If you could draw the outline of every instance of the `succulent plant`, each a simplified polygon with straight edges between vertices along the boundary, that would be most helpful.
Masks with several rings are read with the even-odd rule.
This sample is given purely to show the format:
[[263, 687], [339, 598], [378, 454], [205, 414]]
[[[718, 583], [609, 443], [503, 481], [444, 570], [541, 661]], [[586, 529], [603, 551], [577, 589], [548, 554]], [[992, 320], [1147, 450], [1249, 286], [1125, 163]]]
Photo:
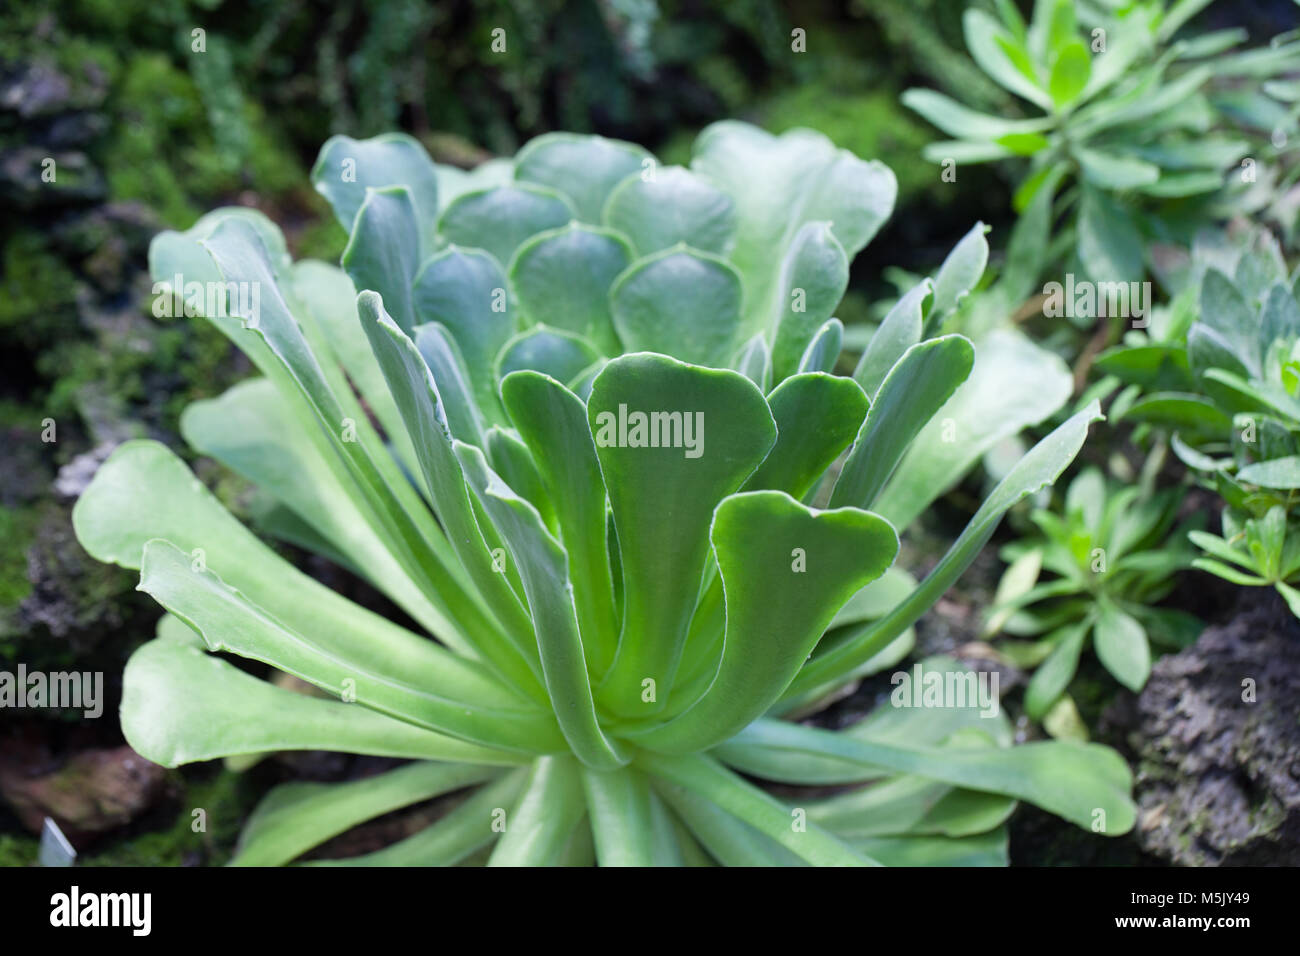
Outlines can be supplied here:
[[[1025, 692], [1025, 712], [1035, 720], [1044, 719], [1055, 706], [1073, 706], [1062, 699], [1077, 670], [1082, 651], [1089, 645], [1112, 676], [1130, 690], [1139, 691], [1149, 677], [1153, 645], [1180, 650], [1196, 640], [1202, 624], [1187, 612], [1155, 606], [1174, 588], [1177, 573], [1191, 566], [1194, 555], [1187, 544], [1187, 528], [1171, 534], [1186, 489], [1176, 487], [1155, 491], [1146, 483], [1125, 483], [1105, 477], [1099, 468], [1089, 466], [1069, 483], [1061, 512], [1046, 508], [1035, 509], [1029, 517], [1041, 534], [1016, 541], [1001, 550], [1007, 565], [986, 631], [1033, 639], [1004, 649], [1020, 666], [1036, 668]], [[1043, 571], [1051, 571], [1052, 578], [1040, 580]]]
[[1185, 287], [1170, 308], [1169, 321], [1147, 335], [1137, 335], [1099, 357], [1097, 368], [1129, 386], [1112, 407], [1113, 417], [1170, 433], [1170, 447], [1202, 484], [1214, 490], [1224, 500], [1221, 535], [1194, 529], [1189, 537], [1204, 553], [1194, 566], [1240, 585], [1273, 587], [1300, 616], [1300, 541], [1296, 513], [1300, 473], [1300, 275], [1288, 273], [1277, 242], [1263, 230], [1239, 244], [1201, 243], [1189, 260]]
[[[776, 138], [741, 123], [720, 123], [701, 133], [690, 170], [662, 168], [641, 148], [600, 138], [549, 134], [470, 174], [435, 166], [410, 137], [330, 140], [313, 174], [350, 236], [342, 266], [290, 261], [281, 233], [260, 214], [227, 209], [154, 241], [150, 260], [159, 291], [218, 325], [262, 374], [186, 411], [185, 439], [254, 483], [269, 499], [259, 512], [262, 530], [322, 554], [387, 595], [410, 620], [394, 621], [353, 603], [297, 569], [230, 515], [171, 451], [156, 442], [128, 442], [109, 457], [75, 508], [78, 537], [95, 557], [140, 570], [140, 585], [170, 613], [126, 667], [121, 722], [132, 747], [163, 765], [284, 750], [323, 749], [414, 760], [376, 777], [339, 784], [292, 784], [272, 790], [248, 823], [235, 863], [285, 864], [361, 821], [455, 790], [464, 799], [421, 833], [349, 863], [642, 864], [816, 864], [1005, 862], [1007, 816], [1019, 798], [1109, 835], [1133, 825], [1129, 770], [1113, 751], [1048, 741], [1013, 747], [1006, 718], [967, 705], [881, 711], [840, 732], [796, 722], [842, 686], [897, 662], [911, 648], [911, 627], [970, 564], [1010, 505], [1054, 480], [1083, 444], [1095, 402], [1048, 435], [1002, 479], [940, 562], [920, 584], [896, 567], [897, 529], [871, 507], [890, 493], [900, 511], [920, 512], [975, 462], [980, 447], [925, 449], [916, 438], [972, 371], [974, 346], [960, 334], [921, 338], [980, 276], [957, 258], [892, 309], [851, 376], [834, 375], [842, 334], [833, 312], [846, 285], [848, 259], [872, 237], [893, 206], [893, 175], [804, 131]], [[745, 777], [796, 784], [874, 784], [840, 797], [779, 800]], [[224, 654], [263, 664], [313, 685], [316, 694], [296, 693], [232, 664]], [[965, 679], [954, 662], [929, 660], [933, 673]]]
[[[953, 178], [961, 165], [1009, 160], [1023, 161], [1013, 204], [1020, 216], [1011, 238], [1003, 279], [1014, 307], [1034, 291], [1040, 274], [1061, 264], [1095, 282], [1139, 281], [1145, 276], [1145, 256], [1152, 240], [1190, 242], [1196, 229], [1266, 201], [1250, 183], [1279, 175], [1274, 162], [1295, 131], [1297, 94], [1288, 78], [1300, 61], [1300, 45], [1292, 33], [1281, 34], [1268, 47], [1240, 50], [1248, 31], [1234, 28], [1189, 35], [1187, 25], [1211, 0], [1142, 0], [1121, 4], [1036, 0], [1028, 22], [1012, 0], [996, 0], [996, 14], [971, 5], [962, 16], [964, 38], [972, 60], [988, 77], [1027, 105], [1026, 117], [984, 114], [932, 89], [909, 89], [902, 102], [953, 139], [929, 144], [924, 155]], [[1284, 165], [1281, 179], [1293, 181]]]

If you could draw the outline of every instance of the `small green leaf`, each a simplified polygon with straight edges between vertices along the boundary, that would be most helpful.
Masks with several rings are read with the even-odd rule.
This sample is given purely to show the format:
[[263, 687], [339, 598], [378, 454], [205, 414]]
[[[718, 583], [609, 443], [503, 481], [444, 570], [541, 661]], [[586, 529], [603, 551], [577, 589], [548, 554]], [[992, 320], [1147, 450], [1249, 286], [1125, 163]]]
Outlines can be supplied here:
[[664, 724], [634, 735], [639, 745], [664, 752], [681, 753], [703, 751], [733, 735], [764, 712], [775, 701], [801, 667], [838, 610], [857, 591], [882, 574], [892, 563], [898, 547], [894, 529], [880, 517], [855, 509], [812, 511], [783, 492], [763, 491], [731, 495], [717, 507], [710, 534], [725, 592], [727, 629], [716, 674], [704, 695], [682, 714]]
[[1069, 107], [1080, 97], [1087, 85], [1091, 75], [1092, 62], [1088, 49], [1082, 40], [1075, 38], [1057, 50], [1048, 81], [1048, 89], [1053, 105], [1059, 110]]
[[553, 190], [525, 183], [517, 183], [464, 194], [455, 199], [443, 212], [438, 223], [438, 234], [444, 242], [461, 246], [480, 248], [494, 256], [503, 267], [510, 263], [517, 248], [532, 235], [567, 224], [575, 216], [574, 211], [568, 200]]
[[1145, 631], [1135, 618], [1120, 609], [1108, 600], [1100, 600], [1098, 606], [1098, 615], [1094, 630], [1094, 647], [1099, 658], [1108, 671], [1125, 686], [1135, 692], [1140, 691], [1150, 672], [1151, 663], [1149, 644]]
[[1236, 476], [1238, 481], [1272, 489], [1300, 489], [1300, 456], [1288, 456], [1267, 461], [1256, 462], [1240, 469]]
[[653, 177], [630, 176], [613, 190], [604, 208], [603, 221], [627, 237], [640, 256], [646, 256], [682, 243], [703, 251], [721, 255], [728, 254], [737, 226], [736, 206], [727, 194], [682, 167], [673, 166], [657, 169]]
[[833, 507], [848, 506], [870, 508], [914, 437], [969, 375], [974, 361], [974, 350], [968, 339], [958, 335], [948, 335], [918, 344], [908, 349], [883, 382], [836, 483], [830, 502]]
[[434, 165], [424, 148], [416, 139], [404, 133], [388, 133], [363, 141], [340, 135], [333, 136], [323, 145], [311, 173], [313, 185], [330, 203], [340, 224], [349, 236], [354, 230], [354, 222], [369, 190], [395, 186], [408, 188], [420, 225], [421, 247], [427, 252], [433, 249], [434, 229], [439, 209], [438, 180]]
[[742, 292], [740, 276], [725, 260], [679, 246], [634, 262], [615, 282], [610, 292], [614, 325], [627, 350], [661, 352], [688, 362], [713, 366], [722, 366], [738, 346]]
[[[863, 392], [852, 380], [821, 373], [802, 373], [786, 379], [767, 397], [777, 428], [777, 441], [763, 462], [742, 487], [746, 491], [769, 490], [783, 491], [800, 499], [854, 439], [866, 416], [869, 404]], [[817, 428], [805, 428], [806, 422], [817, 422]]]
[[831, 318], [824, 323], [807, 345], [796, 367], [796, 372], [800, 374], [818, 372], [833, 374], [842, 350], [844, 330], [843, 324], [837, 318]]
[[1022, 64], [1027, 62], [1028, 55], [1018, 41], [1004, 29], [985, 11], [971, 8], [964, 12], [962, 24], [967, 47], [972, 57], [984, 72], [1005, 89], [1045, 109], [1049, 109], [1053, 106], [1051, 97], [1013, 61], [1007, 51], [1019, 49], [1023, 52], [1019, 59]]
[[[709, 545], [707, 527], [716, 504], [739, 487], [767, 455], [776, 440], [776, 423], [755, 384], [735, 371], [690, 366], [663, 355], [631, 354], [612, 360], [596, 378], [588, 405], [588, 417], [612, 510], [621, 557], [624, 594], [624, 614], [618, 655], [599, 692], [602, 703], [616, 713], [635, 718], [650, 717], [666, 704], [699, 590]], [[654, 700], [642, 700], [647, 685], [654, 688]]]
[[1077, 249], [1080, 260], [1089, 278], [1095, 282], [1139, 281], [1144, 273], [1143, 243], [1141, 235], [1129, 212], [1095, 186], [1085, 183], [1082, 188], [1077, 230]]
[[1044, 716], [1068, 686], [1076, 671], [1084, 641], [1090, 629], [1090, 622], [1084, 622], [1066, 627], [1053, 638], [1057, 640], [1055, 648], [1046, 660], [1036, 670], [1025, 691], [1025, 705], [1027, 714], [1034, 720], [1042, 720]]
[[621, 348], [613, 327], [610, 309], [610, 288], [616, 277], [626, 269], [633, 257], [631, 249], [618, 234], [608, 230], [572, 223], [565, 227], [536, 235], [519, 248], [510, 267], [510, 281], [526, 323], [543, 324], [585, 337], [611, 355], [619, 354]]
[[988, 261], [989, 249], [986, 235], [990, 228], [981, 222], [977, 222], [950, 252], [934, 277], [933, 297], [926, 323], [928, 331], [930, 327], [937, 329], [945, 316], [952, 312], [976, 285], [983, 274]]
[[549, 187], [567, 196], [582, 222], [600, 225], [605, 202], [615, 187], [627, 177], [653, 167], [655, 161], [652, 155], [638, 145], [600, 137], [558, 132], [535, 137], [520, 150], [515, 159], [515, 180]]
[[1101, 188], [1111, 190], [1131, 189], [1155, 183], [1161, 176], [1160, 168], [1156, 165], [1133, 157], [1077, 146], [1073, 151], [1087, 181]]

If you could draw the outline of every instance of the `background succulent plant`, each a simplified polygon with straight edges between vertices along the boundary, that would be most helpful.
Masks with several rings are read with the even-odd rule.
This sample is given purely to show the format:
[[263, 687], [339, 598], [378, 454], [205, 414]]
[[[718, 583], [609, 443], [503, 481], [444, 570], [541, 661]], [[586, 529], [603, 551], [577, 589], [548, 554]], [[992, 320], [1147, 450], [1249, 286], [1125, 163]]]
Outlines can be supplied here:
[[1183, 267], [1181, 290], [1159, 324], [1099, 357], [1098, 368], [1129, 387], [1116, 398], [1114, 417], [1168, 433], [1171, 448], [1201, 484], [1213, 489], [1224, 501], [1220, 535], [1195, 529], [1190, 538], [1205, 553], [1194, 566], [1240, 585], [1274, 587], [1300, 616], [1300, 550], [1295, 525], [1296, 492], [1300, 487], [1300, 364], [1300, 299], [1295, 272], [1289, 275], [1275, 239], [1264, 230], [1234, 241], [1202, 240]]
[[[986, 631], [1034, 640], [1003, 644], [1003, 652], [1021, 666], [1036, 668], [1025, 693], [1025, 712], [1053, 729], [1048, 713], [1058, 705], [1068, 712], [1073, 706], [1065, 691], [1075, 676], [1084, 647], [1091, 647], [1111, 675], [1130, 690], [1139, 691], [1150, 674], [1154, 643], [1158, 649], [1180, 649], [1194, 642], [1202, 627], [1198, 620], [1185, 612], [1155, 606], [1174, 589], [1176, 573], [1190, 567], [1193, 559], [1185, 527], [1171, 534], [1186, 489], [1174, 487], [1155, 492], [1149, 480], [1127, 485], [1104, 475], [1097, 467], [1088, 467], [1071, 480], [1060, 512], [1045, 508], [1033, 511], [1030, 518], [1040, 533], [1005, 546], [1001, 555], [1008, 563]], [[1151, 480], [1159, 466], [1156, 462], [1147, 474]], [[1041, 581], [1042, 571], [1053, 575]], [[1069, 723], [1077, 730], [1077, 718]]]
[[[188, 442], [251, 480], [270, 497], [263, 528], [326, 556], [375, 585], [411, 618], [405, 626], [356, 605], [295, 569], [233, 518], [168, 449], [150, 441], [120, 446], [78, 502], [73, 521], [93, 556], [141, 570], [140, 587], [171, 612], [127, 666], [121, 722], [133, 748], [163, 765], [288, 749], [331, 749], [417, 760], [373, 779], [338, 785], [292, 785], [272, 791], [248, 824], [236, 862], [282, 864], [361, 821], [444, 792], [467, 790], [466, 799], [425, 831], [352, 863], [450, 863], [484, 855], [492, 863], [1004, 863], [1006, 817], [1022, 798], [1097, 832], [1122, 833], [1134, 823], [1127, 766], [1107, 748], [1056, 741], [1013, 747], [1006, 718], [964, 706], [884, 711], [840, 732], [795, 723], [842, 685], [897, 661], [911, 649], [911, 626], [971, 563], [1009, 506], [1055, 480], [1082, 445], [1096, 403], [1067, 419], [1006, 474], [923, 582], [894, 567], [898, 531], [964, 473], [999, 429], [927, 447], [927, 433], [976, 365], [972, 343], [960, 335], [931, 336], [983, 271], [982, 227], [889, 313], [850, 376], [834, 375], [843, 332], [835, 316], [849, 262], [891, 212], [893, 175], [803, 130], [777, 138], [731, 121], [702, 132], [690, 169], [665, 169], [634, 145], [555, 133], [469, 175], [437, 166], [406, 136], [327, 142], [313, 174], [350, 236], [342, 268], [290, 260], [278, 230], [259, 214], [227, 209], [154, 241], [150, 264], [163, 296], [217, 324], [262, 374], [191, 408], [181, 423]], [[739, 775], [792, 784], [876, 784], [843, 797], [780, 801]], [[320, 695], [297, 694], [235, 667], [222, 653], [269, 665], [315, 686]], [[927, 662], [941, 675], [960, 672], [943, 660]]]
[[1013, 203], [1021, 215], [1009, 246], [1005, 280], [1026, 296], [1042, 273], [1059, 264], [1096, 282], [1141, 280], [1146, 273], [1145, 252], [1150, 241], [1188, 241], [1205, 222], [1228, 218], [1244, 206], [1262, 208], [1276, 178], [1286, 187], [1294, 182], [1294, 164], [1276, 161], [1293, 148], [1297, 112], [1291, 75], [1300, 63], [1300, 46], [1292, 32], [1279, 35], [1270, 46], [1242, 51], [1246, 30], [1226, 29], [1191, 35], [1184, 28], [1211, 0], [1145, 0], [1124, 4], [1037, 0], [1027, 23], [1014, 2], [999, 0], [995, 14], [972, 6], [961, 17], [969, 56], [989, 78], [1029, 106], [1024, 118], [979, 112], [934, 89], [908, 89], [902, 101], [953, 139], [928, 145], [924, 155], [953, 174], [959, 166], [1011, 159], [1025, 160]]

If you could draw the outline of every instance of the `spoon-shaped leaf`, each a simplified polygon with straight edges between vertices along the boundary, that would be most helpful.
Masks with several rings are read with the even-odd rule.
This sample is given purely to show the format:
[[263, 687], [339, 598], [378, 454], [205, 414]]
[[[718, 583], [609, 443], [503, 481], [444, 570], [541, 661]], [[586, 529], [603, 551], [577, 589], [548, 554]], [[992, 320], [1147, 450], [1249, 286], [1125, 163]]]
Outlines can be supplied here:
[[742, 298], [741, 277], [726, 260], [678, 246], [635, 262], [616, 280], [610, 292], [614, 324], [620, 338], [628, 350], [656, 351], [701, 365], [722, 366], [737, 348]]
[[641, 353], [622, 356], [610, 362], [596, 378], [588, 406], [588, 419], [612, 509], [622, 561], [624, 613], [617, 657], [599, 693], [604, 706], [630, 717], [648, 717], [663, 708], [678, 665], [708, 552], [708, 526], [715, 504], [739, 487], [769, 452], [777, 434], [773, 418], [760, 392], [749, 379], [733, 371], [687, 365], [663, 355]]
[[587, 409], [579, 398], [554, 379], [536, 372], [522, 371], [507, 376], [502, 383], [502, 398], [511, 418], [532, 453], [556, 515], [561, 540], [568, 557], [580, 632], [588, 666], [594, 676], [602, 677], [611, 662], [618, 641], [607, 540], [606, 497], [595, 446], [587, 420]]
[[488, 466], [481, 450], [458, 442], [454, 445], [468, 483], [499, 531], [520, 574], [531, 614], [546, 684], [553, 710], [572, 752], [586, 765], [604, 771], [628, 763], [622, 749], [605, 735], [597, 718], [578, 625], [566, 553], [546, 528], [535, 508], [505, 485]]
[[535, 235], [519, 248], [509, 270], [511, 285], [526, 323], [543, 324], [587, 338], [609, 354], [618, 354], [621, 350], [612, 322], [608, 292], [616, 277], [625, 270], [633, 258], [632, 250], [619, 234], [606, 229], [573, 223], [564, 227]]
[[653, 167], [654, 159], [649, 152], [634, 144], [602, 137], [558, 132], [536, 137], [521, 149], [516, 158], [516, 180], [550, 187], [567, 196], [583, 222], [598, 225], [601, 221], [601, 213], [609, 195], [616, 185], [632, 174]]
[[418, 323], [438, 322], [450, 330], [460, 349], [481, 410], [489, 421], [499, 421], [499, 406], [496, 394], [495, 360], [500, 350], [515, 331], [515, 319], [503, 269], [492, 256], [478, 249], [464, 249], [453, 246], [441, 251], [424, 262], [415, 277], [412, 291], [413, 305]]
[[276, 866], [286, 864], [303, 853], [358, 824], [390, 812], [501, 775], [495, 768], [469, 764], [418, 762], [373, 777], [341, 783], [294, 782], [277, 786], [259, 803], [245, 824], [231, 866]]
[[323, 145], [311, 173], [313, 185], [330, 203], [340, 224], [349, 235], [353, 232], [354, 222], [370, 188], [379, 189], [390, 186], [405, 186], [410, 192], [425, 249], [433, 249], [434, 229], [439, 209], [438, 182], [435, 166], [425, 150], [413, 137], [400, 133], [388, 133], [366, 140], [358, 140], [342, 135], [333, 136]]
[[839, 455], [852, 442], [867, 414], [869, 404], [863, 391], [850, 379], [817, 372], [799, 374], [786, 379], [767, 397], [777, 428], [777, 441], [764, 461], [743, 486], [746, 491], [767, 489], [784, 491], [800, 499]]
[[565, 197], [554, 190], [526, 183], [515, 183], [460, 195], [444, 210], [438, 222], [439, 237], [445, 242], [459, 246], [481, 248], [493, 255], [502, 267], [509, 264], [515, 252], [524, 241], [537, 233], [562, 226], [574, 217], [573, 207]]
[[974, 350], [968, 339], [958, 335], [948, 335], [921, 343], [910, 348], [887, 375], [878, 392], [837, 481], [831, 497], [831, 505], [869, 508], [885, 485], [904, 452], [920, 430], [944, 404], [970, 373], [974, 360]]
[[779, 696], [799, 670], [841, 606], [858, 590], [881, 575], [893, 562], [899, 543], [892, 527], [880, 517], [860, 510], [813, 511], [783, 492], [763, 491], [731, 495], [717, 507], [710, 532], [723, 584], [726, 609], [726, 636], [713, 682], [698, 701], [675, 719], [634, 736], [640, 746], [671, 753], [703, 751], [731, 736], [763, 713]]
[[279, 688], [191, 645], [160, 637], [143, 645], [130, 656], [124, 675], [120, 718], [124, 735], [136, 753], [165, 767], [229, 756], [284, 750], [323, 750], [404, 758], [462, 761], [493, 764], [516, 764], [522, 756], [476, 745], [393, 719], [368, 708], [317, 698]]
[[328, 641], [289, 629], [209, 570], [195, 566], [190, 556], [168, 542], [156, 539], [145, 546], [139, 588], [199, 632], [211, 651], [226, 651], [270, 664], [336, 696], [351, 696], [362, 705], [407, 722], [492, 747], [539, 753], [563, 744], [548, 716], [536, 708], [499, 710], [500, 691], [485, 700], [476, 700], [449, 667], [443, 673], [426, 671], [420, 684], [410, 683], [410, 676], [366, 658], [364, 648], [353, 651], [354, 642]]
[[796, 234], [782, 262], [776, 307], [771, 326], [774, 330], [773, 361], [775, 378], [778, 382], [796, 371], [802, 357], [841, 301], [848, 283], [848, 259], [829, 222], [808, 222]]
[[684, 242], [695, 249], [726, 256], [735, 233], [737, 221], [734, 203], [728, 195], [688, 170], [674, 166], [657, 169], [652, 179], [641, 175], [628, 177], [613, 190], [603, 211], [604, 222], [628, 237], [640, 256], [645, 256]]

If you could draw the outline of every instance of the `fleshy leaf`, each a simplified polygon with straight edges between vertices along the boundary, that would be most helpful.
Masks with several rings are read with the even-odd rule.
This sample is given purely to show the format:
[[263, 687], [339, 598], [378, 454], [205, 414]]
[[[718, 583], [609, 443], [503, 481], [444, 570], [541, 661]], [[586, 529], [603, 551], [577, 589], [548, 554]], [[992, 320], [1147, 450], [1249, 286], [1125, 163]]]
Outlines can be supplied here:
[[582, 786], [578, 763], [569, 755], [559, 755], [535, 760], [518, 803], [507, 817], [506, 826], [488, 862], [488, 866], [548, 866], [557, 864], [573, 831], [581, 823], [584, 809]]
[[741, 277], [726, 260], [678, 246], [635, 262], [616, 280], [610, 292], [614, 325], [627, 350], [658, 351], [696, 364], [722, 366], [737, 347], [742, 299]]
[[632, 250], [618, 234], [604, 229], [572, 223], [565, 227], [536, 235], [520, 247], [510, 268], [510, 282], [526, 323], [543, 324], [588, 338], [608, 354], [615, 355], [621, 351], [612, 323], [609, 298], [610, 286], [633, 259]]
[[530, 237], [540, 232], [560, 227], [574, 218], [574, 211], [568, 200], [554, 190], [525, 183], [516, 183], [461, 195], [444, 210], [438, 222], [438, 234], [444, 242], [461, 246], [480, 248], [493, 255], [503, 268], [509, 264], [517, 248]]
[[515, 321], [504, 272], [492, 256], [480, 250], [451, 247], [441, 251], [424, 262], [414, 280], [412, 294], [417, 323], [439, 322], [450, 330], [456, 341], [471, 379], [480, 409], [490, 421], [500, 421], [496, 389], [495, 361], [499, 352], [515, 331]]
[[933, 286], [929, 279], [925, 279], [902, 296], [885, 316], [862, 355], [852, 377], [862, 388], [869, 398], [873, 399], [885, 377], [907, 350], [921, 341], [926, 302], [932, 293]]
[[403, 186], [369, 191], [357, 215], [353, 230], [342, 258], [342, 264], [358, 291], [372, 290], [380, 294], [400, 328], [410, 335], [416, 323], [411, 287], [420, 261], [419, 223], [409, 190]]
[[434, 164], [417, 140], [403, 133], [388, 133], [365, 140], [358, 140], [342, 135], [333, 136], [323, 145], [311, 173], [314, 186], [330, 203], [340, 224], [349, 235], [353, 232], [354, 221], [366, 197], [367, 190], [395, 186], [408, 187], [421, 229], [422, 247], [427, 251], [433, 249], [434, 229], [439, 209], [438, 180]]
[[[862, 390], [850, 379], [819, 373], [805, 373], [786, 378], [767, 398], [777, 426], [777, 441], [764, 461], [744, 485], [744, 491], [769, 489], [783, 491], [800, 499], [839, 455], [851, 444], [866, 416], [869, 404]], [[809, 422], [817, 423], [815, 428], [806, 427]]]
[[[775, 421], [756, 386], [738, 372], [687, 365], [661, 354], [629, 354], [611, 361], [595, 380], [587, 412], [612, 510], [620, 548], [624, 594], [624, 614], [617, 658], [600, 691], [600, 700], [616, 713], [647, 718], [664, 706], [677, 667], [708, 552], [708, 526], [715, 504], [739, 487], [765, 457], [776, 439]], [[642, 701], [647, 679], [656, 688], [654, 701]]]
[[705, 694], [679, 717], [635, 737], [640, 746], [672, 753], [699, 752], [727, 739], [763, 713], [776, 700], [806, 660], [840, 607], [858, 590], [881, 575], [892, 564], [899, 543], [892, 527], [878, 516], [855, 509], [812, 511], [783, 492], [762, 491], [732, 495], [716, 509], [710, 533], [725, 593], [727, 630], [716, 674]]
[[536, 137], [521, 149], [516, 158], [516, 179], [549, 187], [568, 196], [583, 223], [600, 224], [606, 200], [615, 186], [632, 174], [641, 172], [655, 162], [650, 153], [635, 144], [600, 137], [558, 132]]
[[721, 255], [728, 254], [737, 226], [735, 205], [729, 196], [690, 171], [677, 166], [656, 169], [653, 178], [630, 176], [617, 186], [609, 197], [603, 213], [604, 222], [627, 237], [640, 256], [646, 256], [682, 243], [703, 251]]
[[970, 376], [922, 428], [872, 508], [901, 529], [909, 526], [934, 500], [952, 488], [984, 454], [998, 442], [1048, 418], [1066, 403], [1072, 391], [1072, 376], [1062, 360], [1011, 330], [995, 330], [981, 339]]
[[1087, 434], [1088, 424], [1102, 417], [1095, 399], [1034, 446], [1004, 477], [972, 518], [957, 540], [917, 589], [891, 613], [854, 639], [818, 655], [806, 665], [787, 693], [787, 699], [828, 684], [867, 660], [918, 620], [925, 611], [943, 595], [980, 552], [1007, 510], [1018, 501], [1055, 481], [1079, 451]]
[[395, 670], [391, 662], [374, 659], [361, 641], [331, 640], [291, 630], [169, 542], [155, 538], [144, 549], [139, 588], [199, 632], [211, 651], [227, 651], [270, 664], [340, 698], [350, 694], [359, 704], [413, 724], [495, 748], [539, 752], [558, 746], [561, 739], [545, 714], [535, 708], [495, 709], [490, 702], [464, 697], [469, 688], [460, 685], [466, 668], [453, 658], [440, 670], [425, 669], [418, 684], [411, 681], [412, 674]]
[[836, 149], [829, 139], [810, 130], [791, 130], [778, 137], [745, 123], [726, 121], [711, 124], [696, 139], [691, 170], [729, 194], [736, 205], [738, 229], [730, 258], [745, 281], [744, 325], [739, 340], [766, 329], [780, 309], [780, 264], [801, 228], [808, 222], [831, 221], [833, 233], [849, 260], [869, 242], [893, 210], [898, 185], [891, 171], [879, 162], [861, 160], [845, 150]]
[[607, 539], [605, 490], [584, 403], [556, 380], [537, 372], [519, 371], [502, 381], [502, 397], [510, 416], [533, 456], [554, 508], [563, 546], [568, 554], [580, 631], [588, 665], [594, 675], [603, 675], [610, 664], [618, 640]]
[[835, 237], [830, 222], [809, 222], [802, 227], [794, 237], [782, 263], [778, 288], [779, 298], [771, 326], [774, 330], [773, 359], [775, 377], [778, 382], [795, 371], [802, 355], [821, 327], [831, 316], [842, 298], [848, 282], [848, 259], [843, 248]]
[[120, 718], [124, 736], [135, 751], [150, 761], [169, 767], [228, 756], [254, 754], [283, 750], [324, 750], [393, 757], [512, 764], [522, 757], [447, 737], [354, 705], [312, 697], [273, 686], [194, 646], [162, 638], [142, 644], [129, 658], [124, 675]]
[[541, 676], [530, 621], [504, 574], [498, 573], [473, 511], [436, 384], [414, 344], [387, 315], [377, 294], [363, 292], [357, 301], [362, 323], [410, 434], [431, 499], [452, 546], [474, 584], [503, 628], [479, 634], [478, 651], [525, 690], [541, 692], [536, 680]]
[[413, 338], [418, 351], [425, 361], [439, 389], [451, 434], [460, 440], [484, 448], [484, 421], [475, 399], [465, 362], [454, 338], [446, 327], [439, 323], [424, 323], [414, 330]]
[[958, 335], [947, 335], [912, 346], [888, 374], [878, 392], [837, 481], [831, 499], [831, 505], [870, 508], [908, 447], [924, 426], [969, 376], [974, 362], [974, 350], [968, 339]]
[[274, 866], [286, 864], [301, 854], [356, 825], [396, 810], [465, 787], [483, 782], [501, 773], [493, 768], [469, 764], [418, 762], [372, 777], [341, 783], [292, 782], [275, 787], [257, 806], [246, 822], [230, 866]]
[[542, 326], [535, 326], [508, 341], [497, 357], [496, 368], [498, 380], [514, 372], [526, 370], [541, 372], [563, 382], [572, 381], [596, 363], [599, 357], [594, 347], [585, 339], [571, 333]]
[[454, 445], [466, 480], [500, 532], [521, 577], [528, 602], [551, 706], [573, 753], [586, 765], [604, 771], [628, 763], [620, 747], [605, 736], [597, 718], [576, 615], [567, 557], [559, 542], [549, 533], [535, 508], [505, 485], [488, 466], [480, 450], [458, 442]]

